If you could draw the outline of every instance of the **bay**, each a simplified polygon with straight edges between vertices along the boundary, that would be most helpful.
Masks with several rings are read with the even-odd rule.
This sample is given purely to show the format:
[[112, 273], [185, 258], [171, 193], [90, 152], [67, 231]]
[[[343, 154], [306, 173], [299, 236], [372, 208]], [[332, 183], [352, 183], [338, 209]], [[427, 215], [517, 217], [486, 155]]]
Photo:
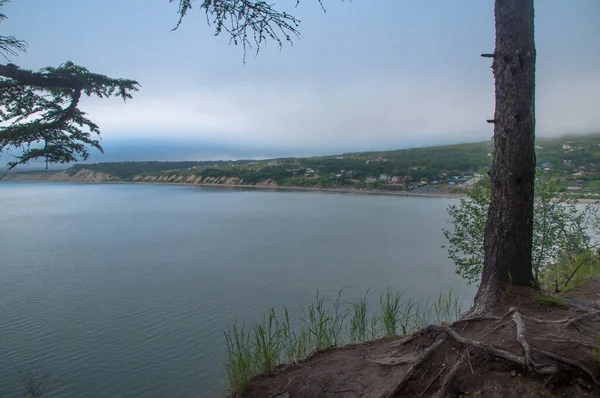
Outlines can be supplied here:
[[22, 396], [28, 371], [49, 375], [48, 397], [193, 397], [216, 396], [223, 392], [225, 347], [222, 330], [228, 328], [236, 319], [250, 323], [259, 319], [271, 307], [285, 305], [298, 317], [300, 307], [313, 302], [316, 293], [333, 296], [344, 286], [344, 299], [353, 300], [370, 289], [373, 301], [388, 286], [401, 289], [407, 298], [422, 302], [452, 288], [467, 309], [475, 291], [454, 274], [453, 263], [447, 258], [441, 229], [448, 226], [446, 208], [456, 199], [360, 195], [319, 192], [282, 192], [182, 186], [2, 182], [0, 186], [0, 397]]

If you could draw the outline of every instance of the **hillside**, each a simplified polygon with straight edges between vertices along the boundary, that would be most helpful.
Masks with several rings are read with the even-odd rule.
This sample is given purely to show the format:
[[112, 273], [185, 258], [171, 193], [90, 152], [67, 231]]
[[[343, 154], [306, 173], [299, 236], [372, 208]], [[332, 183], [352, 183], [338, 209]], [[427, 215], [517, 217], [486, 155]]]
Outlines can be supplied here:
[[[379, 189], [390, 190], [440, 189], [451, 190], [475, 176], [486, 172], [491, 162], [491, 142], [474, 143], [376, 152], [360, 152], [308, 158], [282, 158], [258, 160], [158, 162], [119, 162], [88, 164], [77, 164], [60, 173], [15, 173], [10, 176], [14, 179], [36, 179], [90, 181], [150, 182], [231, 185], [262, 185], [286, 187]], [[579, 194], [600, 192], [600, 173], [596, 173], [596, 164], [600, 169], [600, 134], [580, 136], [566, 136], [558, 138], [537, 140], [536, 153], [538, 167], [561, 180], [561, 190]]]

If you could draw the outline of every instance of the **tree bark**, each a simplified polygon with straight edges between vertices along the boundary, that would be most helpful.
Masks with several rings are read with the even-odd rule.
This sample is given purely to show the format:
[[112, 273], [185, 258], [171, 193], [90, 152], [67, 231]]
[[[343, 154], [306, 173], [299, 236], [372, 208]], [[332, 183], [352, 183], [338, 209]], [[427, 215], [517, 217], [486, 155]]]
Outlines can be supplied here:
[[495, 80], [494, 153], [491, 173], [492, 193], [484, 237], [484, 263], [481, 283], [475, 299], [475, 307], [483, 308], [498, 299], [507, 285], [535, 285], [532, 270], [533, 210], [535, 161], [534, 143], [535, 139], [535, 63], [536, 57], [534, 35], [534, 9], [533, 0], [495, 0], [495, 18], [496, 40], [492, 67]]

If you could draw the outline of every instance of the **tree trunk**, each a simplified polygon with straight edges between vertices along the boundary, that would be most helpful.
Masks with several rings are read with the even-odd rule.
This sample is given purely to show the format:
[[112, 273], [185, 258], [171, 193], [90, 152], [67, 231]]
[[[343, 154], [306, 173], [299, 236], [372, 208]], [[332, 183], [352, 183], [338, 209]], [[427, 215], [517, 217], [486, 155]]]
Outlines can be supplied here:
[[495, 81], [494, 154], [491, 172], [492, 193], [484, 237], [484, 263], [481, 283], [475, 299], [475, 307], [483, 308], [497, 300], [507, 285], [535, 285], [532, 270], [533, 211], [535, 159], [534, 147], [535, 137], [535, 70], [534, 11], [533, 0], [495, 0], [495, 22], [496, 36], [494, 56], [492, 65]]

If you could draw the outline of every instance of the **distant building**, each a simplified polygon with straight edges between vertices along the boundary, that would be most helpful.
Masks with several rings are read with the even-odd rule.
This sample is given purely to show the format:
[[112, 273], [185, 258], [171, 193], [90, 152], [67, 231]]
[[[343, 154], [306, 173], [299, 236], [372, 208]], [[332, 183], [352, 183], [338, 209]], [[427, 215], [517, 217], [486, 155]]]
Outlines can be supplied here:
[[274, 160], [275, 161], [270, 161], [267, 163], [267, 167], [275, 167], [280, 165], [280, 163], [279, 162]]
[[582, 186], [572, 185], [574, 186], [568, 186], [567, 190], [568, 189], [570, 191], [578, 191], [582, 190]]
[[572, 149], [572, 146], [568, 144], [563, 144], [562, 147], [565, 151], [566, 150]]
[[389, 180], [389, 176], [386, 174], [380, 174], [379, 179], [380, 181], [387, 182]]
[[377, 181], [378, 180], [374, 177], [366, 177], [365, 181], [367, 184], [371, 184]]

